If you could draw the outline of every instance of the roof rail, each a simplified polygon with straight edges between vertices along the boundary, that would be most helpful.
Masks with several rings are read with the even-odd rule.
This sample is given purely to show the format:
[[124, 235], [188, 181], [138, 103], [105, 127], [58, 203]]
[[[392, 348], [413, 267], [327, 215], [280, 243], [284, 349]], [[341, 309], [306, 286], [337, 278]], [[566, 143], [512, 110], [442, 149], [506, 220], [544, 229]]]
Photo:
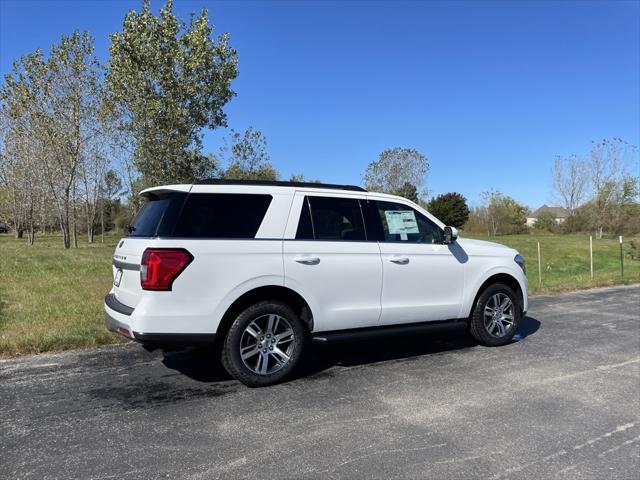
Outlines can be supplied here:
[[320, 183], [314, 182], [279, 181], [257, 180], [245, 180], [223, 179], [208, 179], [194, 182], [194, 184], [203, 185], [247, 185], [270, 186], [298, 187], [305, 188], [319, 188], [344, 190], [366, 192], [364, 188], [358, 186]]

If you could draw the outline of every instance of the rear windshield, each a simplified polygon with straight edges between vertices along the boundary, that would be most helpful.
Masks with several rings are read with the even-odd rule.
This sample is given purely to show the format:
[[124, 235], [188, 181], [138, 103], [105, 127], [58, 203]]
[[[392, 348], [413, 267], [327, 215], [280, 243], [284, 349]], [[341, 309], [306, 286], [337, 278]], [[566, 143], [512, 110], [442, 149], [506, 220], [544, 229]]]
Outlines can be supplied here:
[[272, 195], [238, 194], [188, 194], [176, 192], [168, 194], [149, 195], [145, 205], [129, 228], [129, 237], [148, 237], [215, 238], [254, 238], [261, 224], [272, 199]]
[[187, 199], [173, 233], [173, 237], [218, 238], [254, 238], [260, 226], [272, 199], [272, 195], [242, 194], [190, 194]]

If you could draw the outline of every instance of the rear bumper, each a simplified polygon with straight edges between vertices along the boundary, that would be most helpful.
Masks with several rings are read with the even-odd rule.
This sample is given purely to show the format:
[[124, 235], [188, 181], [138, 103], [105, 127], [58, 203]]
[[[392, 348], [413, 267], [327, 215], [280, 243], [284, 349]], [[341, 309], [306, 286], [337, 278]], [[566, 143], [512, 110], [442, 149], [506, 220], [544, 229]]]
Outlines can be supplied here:
[[105, 323], [108, 330], [113, 332], [118, 333], [131, 339], [135, 339], [132, 332], [127, 324], [118, 320], [112, 316], [109, 312], [105, 302]]
[[108, 330], [122, 335], [145, 345], [158, 346], [182, 346], [186, 347], [191, 346], [211, 346], [215, 341], [216, 335], [208, 333], [145, 333], [133, 331], [131, 317], [135, 309], [127, 306], [118, 301], [114, 294], [110, 293], [105, 298], [104, 306], [105, 312], [105, 323]]

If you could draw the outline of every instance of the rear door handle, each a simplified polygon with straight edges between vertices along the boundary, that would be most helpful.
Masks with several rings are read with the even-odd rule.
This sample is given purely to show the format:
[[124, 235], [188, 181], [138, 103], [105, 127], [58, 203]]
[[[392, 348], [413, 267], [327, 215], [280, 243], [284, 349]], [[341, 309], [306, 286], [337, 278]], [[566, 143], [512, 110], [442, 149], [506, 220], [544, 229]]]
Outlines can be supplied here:
[[315, 265], [320, 263], [320, 258], [315, 256], [303, 255], [304, 256], [300, 256], [294, 257], [294, 261], [295, 261], [302, 264], [309, 265]]
[[409, 263], [409, 258], [405, 256], [394, 255], [390, 257], [389, 256], [389, 261], [396, 264], [405, 265]]

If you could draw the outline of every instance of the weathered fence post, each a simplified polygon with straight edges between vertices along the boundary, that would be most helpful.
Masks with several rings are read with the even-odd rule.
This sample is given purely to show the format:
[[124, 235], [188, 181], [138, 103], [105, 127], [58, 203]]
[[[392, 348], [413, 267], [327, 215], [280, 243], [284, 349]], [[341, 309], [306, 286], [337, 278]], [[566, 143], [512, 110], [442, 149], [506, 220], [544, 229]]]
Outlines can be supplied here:
[[620, 255], [621, 279], [622, 278], [623, 280], [624, 276], [624, 269], [623, 242], [623, 237], [619, 235]]
[[593, 264], [593, 241], [592, 243], [593, 238], [590, 234], [590, 277], [593, 282], [594, 277]]
[[540, 243], [538, 240], [537, 245], [538, 267], [539, 279], [539, 284], [540, 288], [542, 286], [541, 267], [541, 254]]

